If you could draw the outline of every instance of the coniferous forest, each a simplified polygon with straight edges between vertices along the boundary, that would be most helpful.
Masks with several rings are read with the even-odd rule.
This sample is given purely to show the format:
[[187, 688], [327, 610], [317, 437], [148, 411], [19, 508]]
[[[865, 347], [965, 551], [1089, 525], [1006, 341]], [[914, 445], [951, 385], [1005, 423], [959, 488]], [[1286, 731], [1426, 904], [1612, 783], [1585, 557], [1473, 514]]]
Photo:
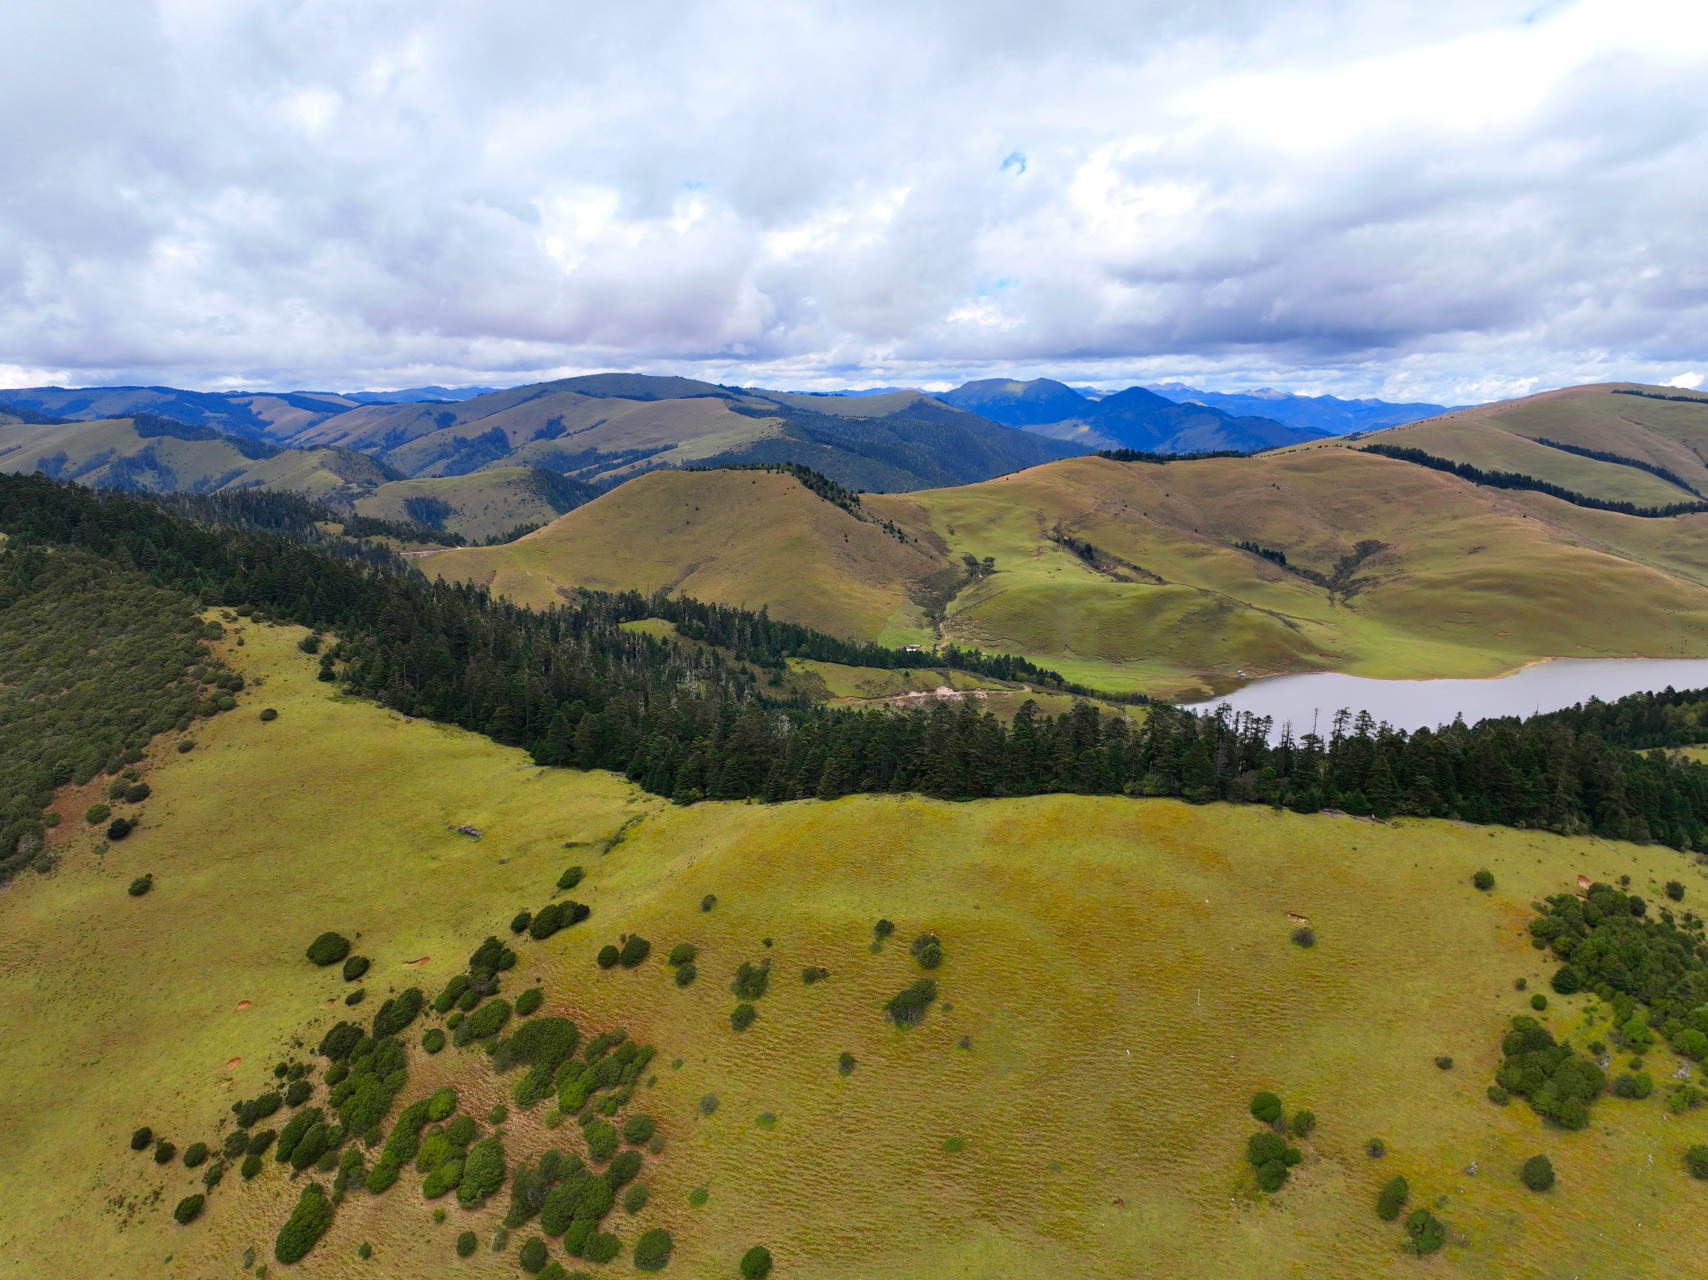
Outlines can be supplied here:
[[[1330, 807], [1358, 814], [1450, 817], [1708, 849], [1708, 769], [1660, 749], [1707, 740], [1708, 692], [1646, 694], [1551, 714], [1404, 733], [1343, 712], [1326, 737], [1278, 732], [1266, 721], [1159, 706], [1132, 717], [1083, 701], [1056, 717], [1028, 704], [1006, 725], [970, 699], [911, 711], [830, 709], [798, 696], [783, 677], [790, 656], [868, 667], [952, 667], [1051, 690], [1090, 694], [1019, 658], [954, 650], [920, 654], [843, 641], [754, 612], [688, 600], [590, 592], [543, 613], [517, 607], [473, 586], [431, 582], [387, 551], [323, 533], [313, 503], [272, 495], [156, 499], [59, 483], [40, 476], [0, 476], [4, 626], [34, 629], [7, 669], [0, 725], [0, 854], [7, 875], [31, 860], [52, 788], [138, 750], [150, 735], [220, 708], [196, 607], [218, 604], [331, 633], [319, 652], [322, 680], [406, 713], [456, 724], [528, 750], [542, 765], [618, 770], [651, 792], [678, 800], [831, 798], [857, 792], [914, 792], [950, 799], [1070, 792], [1272, 804], [1308, 813]], [[129, 635], [147, 661], [109, 661], [77, 682], [55, 672], [108, 633]], [[623, 627], [650, 617], [674, 624], [668, 639]]]

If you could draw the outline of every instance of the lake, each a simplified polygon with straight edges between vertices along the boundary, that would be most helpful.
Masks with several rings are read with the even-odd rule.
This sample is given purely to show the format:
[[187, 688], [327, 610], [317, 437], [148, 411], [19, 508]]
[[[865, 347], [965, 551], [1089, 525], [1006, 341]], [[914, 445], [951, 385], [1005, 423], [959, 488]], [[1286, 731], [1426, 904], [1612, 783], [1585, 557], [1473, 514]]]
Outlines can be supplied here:
[[1191, 704], [1193, 711], [1206, 711], [1227, 703], [1237, 712], [1273, 717], [1276, 730], [1289, 721], [1296, 735], [1311, 731], [1313, 726], [1326, 738], [1337, 710], [1365, 711], [1399, 729], [1437, 728], [1462, 715], [1468, 724], [1490, 717], [1523, 716], [1566, 708], [1594, 697], [1607, 703], [1634, 692], [1708, 687], [1708, 659], [1554, 659], [1502, 677], [1485, 679], [1382, 680], [1328, 672], [1262, 678], [1224, 697]]

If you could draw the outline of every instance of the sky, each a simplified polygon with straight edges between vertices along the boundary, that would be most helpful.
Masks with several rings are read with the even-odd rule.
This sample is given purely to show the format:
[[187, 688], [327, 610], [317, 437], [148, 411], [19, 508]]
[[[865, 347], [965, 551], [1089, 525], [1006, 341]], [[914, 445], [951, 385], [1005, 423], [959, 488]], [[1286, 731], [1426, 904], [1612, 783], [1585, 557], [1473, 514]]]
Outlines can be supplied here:
[[1118, 3], [495, 0], [7, 0], [0, 21], [0, 386], [148, 383], [212, 389], [506, 385], [616, 368], [772, 387], [951, 386], [969, 378], [1053, 376], [1080, 386], [1162, 382], [1465, 403], [1614, 378], [1696, 387], [1708, 370], [1708, 5], [1660, 0], [1337, 2], [1322, 0], [1124, 0]]

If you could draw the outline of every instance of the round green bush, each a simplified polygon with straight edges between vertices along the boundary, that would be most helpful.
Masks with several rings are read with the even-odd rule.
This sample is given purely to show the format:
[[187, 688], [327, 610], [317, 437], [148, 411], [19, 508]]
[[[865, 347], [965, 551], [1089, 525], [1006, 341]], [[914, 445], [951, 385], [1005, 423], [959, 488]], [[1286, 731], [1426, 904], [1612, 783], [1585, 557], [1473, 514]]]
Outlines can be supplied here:
[[719, 1107], [719, 1100], [715, 1094], [708, 1093], [701, 1098], [698, 1105], [701, 1113], [710, 1117]]
[[1302, 948], [1313, 948], [1317, 939], [1314, 930], [1308, 926], [1300, 926], [1292, 931], [1290, 937], [1292, 942]]
[[367, 957], [352, 955], [345, 960], [341, 971], [343, 979], [347, 982], [357, 980], [367, 973], [372, 964]]
[[1430, 1254], [1441, 1248], [1445, 1240], [1445, 1227], [1429, 1210], [1419, 1207], [1408, 1217], [1405, 1227], [1408, 1239], [1403, 1246], [1406, 1250], [1420, 1257]]
[[458, 1094], [455, 1088], [447, 1085], [435, 1091], [427, 1100], [426, 1119], [431, 1122], [443, 1121], [457, 1110], [458, 1102]]
[[1531, 1190], [1541, 1192], [1549, 1189], [1555, 1184], [1555, 1173], [1550, 1160], [1546, 1155], [1537, 1155], [1526, 1160], [1521, 1170], [1522, 1181]]
[[525, 990], [517, 997], [514, 1007], [515, 1014], [519, 1016], [526, 1016], [531, 1014], [539, 1008], [543, 1002], [543, 993], [539, 987], [533, 987]]
[[259, 1156], [266, 1152], [277, 1136], [274, 1130], [264, 1129], [249, 1136], [245, 1149], [249, 1155]]
[[1273, 1124], [1280, 1120], [1283, 1108], [1280, 1098], [1272, 1092], [1262, 1091], [1254, 1095], [1250, 1103], [1250, 1113], [1264, 1123]]
[[596, 962], [601, 969], [609, 969], [617, 964], [620, 953], [616, 946], [607, 944], [597, 953]]
[[313, 1085], [305, 1079], [299, 1079], [292, 1082], [287, 1088], [284, 1100], [286, 1105], [294, 1108], [306, 1101], [313, 1094]]
[[1708, 1145], [1697, 1144], [1690, 1147], [1685, 1154], [1686, 1167], [1692, 1176], [1698, 1179], [1708, 1179]]
[[463, 1231], [458, 1237], [456, 1243], [456, 1252], [459, 1257], [464, 1258], [472, 1256], [478, 1245], [478, 1239], [474, 1231]]
[[629, 1186], [625, 1192], [622, 1202], [625, 1211], [631, 1215], [640, 1212], [649, 1203], [650, 1195], [647, 1187], [643, 1184], [636, 1183]]
[[151, 794], [151, 789], [147, 783], [139, 782], [127, 788], [124, 794], [124, 798], [127, 803], [139, 803], [147, 799]]
[[1520, 977], [1514, 981], [1514, 989], [1520, 992], [1526, 990], [1528, 985], [1527, 978]]
[[1287, 1164], [1281, 1160], [1273, 1160], [1257, 1169], [1257, 1179], [1260, 1189], [1269, 1193], [1273, 1193], [1281, 1189], [1288, 1180], [1290, 1174]]
[[1371, 1138], [1368, 1142], [1366, 1147], [1367, 1157], [1374, 1159], [1379, 1159], [1386, 1156], [1386, 1147], [1384, 1141], [1379, 1138]]
[[632, 968], [642, 963], [650, 951], [650, 941], [632, 933], [626, 940], [619, 954], [618, 962], [625, 968]]
[[206, 1143], [200, 1142], [195, 1142], [185, 1149], [183, 1156], [183, 1164], [188, 1168], [198, 1167], [208, 1159], [209, 1149]]
[[730, 1022], [733, 1029], [739, 1032], [745, 1030], [756, 1018], [756, 1006], [749, 1002], [740, 1002], [730, 1014]]
[[317, 966], [325, 967], [343, 960], [350, 954], [350, 941], [336, 932], [328, 931], [316, 938], [307, 949], [306, 954], [308, 959]]
[[153, 1143], [153, 1133], [150, 1127], [145, 1126], [137, 1129], [133, 1132], [130, 1144], [132, 1150], [139, 1151], [147, 1149]]
[[652, 1136], [655, 1130], [655, 1122], [650, 1116], [643, 1114], [635, 1114], [628, 1117], [623, 1126], [623, 1139], [629, 1144], [635, 1146], [644, 1145]]
[[1548, 998], [1539, 991], [1536, 994], [1530, 997], [1530, 1007], [1539, 1013], [1548, 1007]]
[[1291, 1122], [1291, 1128], [1294, 1135], [1302, 1138], [1307, 1136], [1316, 1128], [1317, 1118], [1314, 1113], [1308, 1110], [1302, 1110], [1293, 1116]]
[[668, 1264], [673, 1248], [673, 1241], [669, 1232], [662, 1228], [654, 1227], [643, 1233], [636, 1243], [633, 1257], [635, 1266], [642, 1271], [660, 1271]]
[[510, 923], [510, 930], [517, 935], [527, 931], [532, 921], [532, 913], [526, 910], [522, 910], [515, 915]]
[[1552, 977], [1551, 984], [1555, 993], [1563, 995], [1572, 995], [1581, 988], [1582, 980], [1577, 970], [1568, 964], [1561, 967]]
[[429, 1054], [436, 1054], [444, 1049], [446, 1041], [444, 1030], [438, 1028], [431, 1028], [424, 1035], [422, 1041], [422, 1048]]
[[1672, 901], [1682, 901], [1685, 891], [1683, 884], [1677, 881], [1667, 881], [1664, 887], [1665, 896]]
[[771, 1272], [773, 1265], [773, 1259], [768, 1249], [761, 1245], [756, 1245], [749, 1249], [741, 1258], [739, 1268], [744, 1280], [764, 1280]]
[[1477, 871], [1472, 878], [1474, 886], [1479, 890], [1486, 891], [1490, 890], [1494, 887], [1495, 879], [1491, 872], [1485, 869]]
[[611, 1158], [618, 1146], [618, 1134], [614, 1127], [602, 1120], [596, 1120], [586, 1126], [583, 1132], [588, 1146], [589, 1153], [593, 1160], [601, 1163]]
[[685, 987], [693, 982], [697, 976], [696, 965], [692, 961], [682, 964], [677, 968], [674, 981], [678, 987]]
[[557, 881], [557, 890], [564, 891], [572, 889], [579, 885], [583, 877], [583, 868], [578, 865], [567, 867]]
[[544, 1267], [548, 1259], [547, 1247], [543, 1239], [537, 1236], [532, 1237], [523, 1244], [518, 1254], [518, 1263], [521, 1269], [531, 1275], [537, 1275]]
[[1253, 1167], [1260, 1168], [1269, 1162], [1283, 1160], [1288, 1147], [1284, 1139], [1272, 1131], [1261, 1131], [1248, 1138], [1247, 1160]]
[[205, 1204], [205, 1197], [200, 1194], [194, 1194], [179, 1201], [173, 1212], [173, 1219], [181, 1225], [187, 1225], [199, 1216]]
[[716, 895], [708, 893], [702, 898], [700, 906], [703, 912], [708, 912], [713, 909], [717, 902]]
[[589, 1237], [583, 1247], [582, 1254], [588, 1261], [601, 1264], [611, 1261], [618, 1256], [622, 1248], [620, 1239], [613, 1234], [606, 1232], [599, 1232]]
[[234, 1159], [246, 1153], [250, 1135], [241, 1130], [235, 1130], [223, 1141], [222, 1154], [228, 1159]]
[[246, 1180], [252, 1180], [261, 1170], [263, 1163], [260, 1155], [250, 1154], [244, 1160], [240, 1168], [240, 1174]]
[[851, 1074], [857, 1064], [855, 1056], [851, 1052], [844, 1051], [839, 1055], [838, 1066], [839, 1073], [843, 1076]]
[[127, 890], [129, 896], [138, 897], [145, 895], [151, 890], [153, 882], [152, 873], [148, 873], [132, 881]]
[[176, 749], [179, 753], [187, 753], [194, 750], [195, 744], [193, 740], [186, 739], [178, 742]]
[[93, 826], [107, 820], [111, 815], [111, 810], [106, 804], [96, 803], [86, 809], [83, 816], [86, 823]]
[[345, 996], [345, 1004], [352, 1007], [361, 1003], [365, 998], [365, 988], [358, 988]]
[[691, 943], [683, 942], [675, 945], [668, 954], [667, 963], [672, 966], [679, 966], [691, 962], [697, 958], [697, 948]]
[[1435, 1064], [1439, 1069], [1444, 1071], [1453, 1069], [1454, 1059], [1449, 1055], [1439, 1055], [1434, 1060]]
[[117, 818], [107, 827], [106, 838], [110, 841], [119, 841], [127, 838], [133, 828], [133, 824], [124, 818]]
[[1487, 1091], [1487, 1096], [1490, 1102], [1502, 1106], [1507, 1105], [1510, 1099], [1508, 1091], [1499, 1084], [1490, 1085]]
[[155, 1147], [154, 1158], [156, 1164], [161, 1165], [169, 1164], [176, 1158], [177, 1150], [175, 1144], [165, 1139], [161, 1139]]
[[1409, 1198], [1409, 1184], [1403, 1176], [1396, 1176], [1385, 1185], [1377, 1198], [1376, 1207], [1377, 1214], [1383, 1221], [1391, 1221], [1397, 1218], [1404, 1205]]

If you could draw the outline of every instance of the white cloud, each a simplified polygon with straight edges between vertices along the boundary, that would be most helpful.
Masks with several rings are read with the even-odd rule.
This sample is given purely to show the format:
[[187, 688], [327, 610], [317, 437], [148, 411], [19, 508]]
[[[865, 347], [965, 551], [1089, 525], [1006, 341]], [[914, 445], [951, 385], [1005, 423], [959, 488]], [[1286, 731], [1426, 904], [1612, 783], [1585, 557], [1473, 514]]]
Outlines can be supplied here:
[[1677, 375], [1667, 380], [1663, 385], [1684, 389], [1694, 390], [1700, 387], [1703, 381], [1703, 375], [1693, 371]]
[[16, 52], [0, 93], [0, 379], [338, 386], [511, 381], [609, 367], [821, 387], [1043, 373], [1098, 385], [1167, 379], [1461, 401], [1586, 380], [1663, 379], [1708, 360], [1708, 214], [1696, 189], [1708, 155], [1708, 9], [1671, 0], [1583, 0], [1541, 8], [1508, 0], [1097, 2], [1048, 12], [1012, 1], [758, 6], [747, 0], [588, 2], [407, 0], [15, 0], [0, 10], [0, 44]]

